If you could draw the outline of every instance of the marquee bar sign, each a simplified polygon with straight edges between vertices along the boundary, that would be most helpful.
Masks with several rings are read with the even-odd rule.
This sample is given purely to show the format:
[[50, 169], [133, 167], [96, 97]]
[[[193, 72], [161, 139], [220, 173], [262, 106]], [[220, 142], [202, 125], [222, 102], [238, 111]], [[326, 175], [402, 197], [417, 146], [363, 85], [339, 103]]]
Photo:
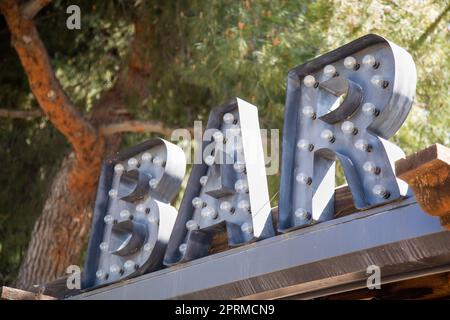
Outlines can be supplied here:
[[[221, 230], [227, 233], [229, 246], [238, 246], [274, 236], [258, 116], [256, 107], [240, 99], [236, 98], [212, 111], [202, 140], [203, 162], [193, 166], [178, 213], [170, 203], [179, 192], [186, 168], [185, 155], [180, 148], [162, 139], [154, 139], [132, 148], [105, 162], [99, 184], [83, 281], [84, 288], [96, 287], [207, 256], [214, 235]], [[377, 35], [367, 35], [291, 70], [288, 75], [279, 199], [278, 231], [284, 233], [294, 229], [332, 219], [334, 211], [335, 161], [340, 161], [356, 207], [362, 209], [392, 201], [406, 194], [408, 185], [395, 178], [393, 162], [404, 155], [402, 151], [387, 140], [399, 129], [409, 113], [415, 93], [416, 77], [415, 65], [411, 57], [405, 50]]]

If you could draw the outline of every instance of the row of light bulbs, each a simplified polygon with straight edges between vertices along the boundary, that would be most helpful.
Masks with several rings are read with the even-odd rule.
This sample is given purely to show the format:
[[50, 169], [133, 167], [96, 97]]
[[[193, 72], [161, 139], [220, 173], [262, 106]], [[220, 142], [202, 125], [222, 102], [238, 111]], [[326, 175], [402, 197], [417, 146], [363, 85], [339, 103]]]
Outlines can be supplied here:
[[[237, 121], [232, 113], [226, 113], [223, 117], [224, 123], [233, 126], [227, 131], [233, 136], [237, 136], [241, 133], [239, 126], [237, 125]], [[222, 132], [218, 130], [212, 136], [212, 137], [216, 144], [222, 144], [227, 142]], [[204, 160], [207, 165], [210, 166], [214, 165], [215, 161], [215, 156], [211, 155], [207, 155]], [[245, 165], [236, 163], [235, 166], [235, 170], [242, 173], [245, 169]], [[236, 151], [241, 152], [243, 149], [243, 145], [239, 140], [235, 147]], [[238, 168], [242, 168], [240, 172]]]
[[[125, 272], [130, 273], [138, 269], [139, 265], [134, 262], [136, 261], [130, 260], [125, 261], [125, 262], [122, 267], [117, 264], [112, 264], [109, 269], [110, 274], [116, 274], [123, 275]], [[105, 271], [101, 269], [98, 269], [96, 273], [96, 277], [101, 280], [107, 280], [109, 276], [109, 274]], [[150, 252], [151, 248], [146, 250]], [[144, 245], [144, 249], [145, 251], [145, 247]]]
[[[195, 196], [192, 201], [192, 205], [197, 209], [201, 209], [201, 216], [205, 219], [213, 220], [217, 218], [218, 214], [216, 210], [200, 198]], [[221, 211], [229, 213], [234, 214], [235, 209], [229, 201], [224, 201], [220, 203], [219, 208]], [[238, 202], [237, 207], [239, 209], [250, 213], [250, 204], [248, 200], [244, 199]], [[190, 230], [194, 230], [196, 229], [188, 228]]]
[[[154, 223], [158, 222], [158, 218], [155, 214], [151, 213], [150, 209], [145, 207], [145, 205], [141, 204], [140, 204], [136, 206], [136, 212], [139, 213], [144, 213], [148, 215], [147, 220], [152, 223]], [[122, 220], [126, 220], [130, 219], [131, 220], [133, 219], [133, 215], [131, 215], [130, 211], [126, 209], [120, 211], [119, 216]], [[104, 222], [107, 224], [114, 224], [118, 221], [111, 215], [109, 214], [104, 217]]]
[[[373, 55], [365, 55], [362, 60], [362, 64], [375, 69], [379, 68], [380, 64]], [[345, 58], [343, 63], [346, 68], [352, 70], [358, 70], [360, 66], [355, 58], [351, 56]], [[323, 72], [325, 78], [329, 78], [333, 77], [338, 76], [338, 73], [333, 65], [329, 64], [324, 67]], [[371, 83], [380, 87], [385, 88], [388, 86], [388, 82], [384, 80], [381, 75], [373, 75], [371, 78]], [[307, 87], [313, 87], [317, 88], [319, 84], [315, 77], [311, 75], [304, 76], [303, 84]]]
[[[141, 161], [145, 163], [149, 163], [151, 162], [157, 166], [163, 167], [165, 163], [164, 159], [158, 156], [153, 157], [151, 153], [148, 152], [144, 152], [141, 157]], [[137, 169], [139, 165], [139, 160], [133, 157], [127, 161], [128, 169], [129, 170]], [[123, 165], [119, 163], [114, 168], [115, 173], [119, 174], [123, 173], [125, 169]]]
[[[122, 274], [125, 272], [132, 272], [139, 267], [133, 260], [126, 260], [122, 268], [117, 264], [110, 265], [110, 274]], [[144, 163], [152, 163], [157, 166], [164, 167], [165, 162], [161, 157], [157, 156], [153, 157], [151, 153], [146, 152], [141, 155], [141, 161]], [[144, 213], [148, 214], [147, 219], [150, 223], [156, 223], [158, 220], [158, 216], [150, 212], [150, 209], [143, 204], [138, 204], [136, 207], [136, 213]], [[127, 162], [128, 170], [132, 170], [137, 169], [140, 164], [138, 159], [132, 157]], [[120, 211], [119, 216], [122, 220], [127, 220], [133, 218], [129, 210], [125, 209]], [[96, 277], [101, 280], [108, 280], [109, 274], [102, 269], [96, 271]], [[115, 174], [121, 175], [125, 170], [125, 166], [119, 163], [115, 165], [114, 170]], [[104, 222], [107, 224], [113, 224], [118, 222], [112, 215], [109, 214], [104, 217]], [[104, 252], [108, 252], [108, 243], [102, 242], [99, 246], [100, 250]], [[112, 188], [108, 193], [111, 198], [117, 198], [118, 191]], [[156, 188], [158, 181], [153, 178], [149, 180], [149, 186], [152, 188]], [[143, 250], [147, 252], [151, 251], [153, 247], [151, 243], [147, 243], [143, 246]]]

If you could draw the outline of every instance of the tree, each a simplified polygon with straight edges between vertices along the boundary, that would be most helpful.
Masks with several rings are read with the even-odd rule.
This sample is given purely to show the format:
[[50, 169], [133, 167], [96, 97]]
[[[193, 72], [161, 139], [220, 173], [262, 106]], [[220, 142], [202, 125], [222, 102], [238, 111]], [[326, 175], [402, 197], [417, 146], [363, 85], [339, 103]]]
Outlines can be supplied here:
[[[448, 33], [445, 22], [449, 9], [446, 1], [356, 1], [203, 1], [110, 1], [106, 2], [76, 1], [82, 8], [82, 30], [76, 33], [59, 29], [65, 22], [65, 9], [70, 2], [38, 0], [18, 1], [0, 0], [0, 10], [6, 20], [14, 47], [25, 72], [26, 79], [15, 63], [5, 65], [0, 76], [0, 98], [16, 107], [0, 112], [6, 119], [0, 123], [0, 142], [10, 151], [10, 145], [20, 149], [22, 156], [14, 156], [14, 151], [5, 153], [6, 167], [19, 176], [15, 179], [7, 170], [1, 174], [10, 192], [0, 190], [1, 210], [21, 211], [21, 215], [7, 214], [5, 219], [17, 226], [25, 221], [32, 224], [35, 218], [25, 216], [33, 207], [19, 202], [30, 201], [42, 210], [32, 232], [28, 250], [21, 249], [26, 239], [12, 246], [26, 253], [22, 261], [17, 284], [22, 287], [51, 280], [62, 275], [68, 265], [79, 263], [89, 226], [92, 201], [95, 191], [100, 163], [105, 155], [114, 153], [121, 145], [128, 145], [143, 139], [142, 135], [118, 133], [138, 131], [168, 136], [171, 127], [191, 126], [194, 118], [205, 119], [210, 108], [220, 104], [232, 96], [239, 96], [259, 106], [262, 128], [282, 128], [285, 93], [285, 76], [289, 69], [366, 33], [374, 32], [393, 40], [411, 51], [418, 67], [419, 79], [417, 99], [407, 123], [393, 139], [409, 153], [434, 142], [449, 143], [448, 129], [450, 117], [446, 92], [449, 84]], [[275, 196], [278, 189], [278, 177], [272, 175], [269, 179], [271, 194]], [[63, 136], [57, 135], [42, 116], [46, 117]], [[36, 184], [28, 196], [28, 179]], [[8, 265], [19, 263], [18, 257], [11, 260]], [[60, 163], [59, 170], [51, 170], [55, 163]], [[34, 97], [28, 95], [27, 80]], [[0, 210], [0, 236], [2, 232], [2, 214]], [[36, 150], [43, 150], [44, 155], [36, 156]], [[40, 106], [39, 112], [29, 106]], [[149, 119], [164, 119], [164, 123]]]
[[[77, 261], [84, 244], [83, 240], [89, 230], [90, 218], [90, 207], [95, 190], [101, 161], [105, 154], [115, 152], [121, 140], [115, 132], [99, 125], [105, 123], [111, 123], [124, 118], [116, 112], [124, 108], [125, 101], [131, 97], [146, 98], [149, 94], [144, 81], [151, 71], [151, 65], [146, 61], [144, 44], [151, 40], [153, 34], [150, 26], [145, 24], [146, 14], [139, 12], [135, 18], [135, 35], [132, 43], [128, 60], [124, 63], [114, 86], [103, 94], [102, 98], [95, 104], [88, 118], [82, 116], [61, 86], [52, 67], [48, 54], [40, 38], [33, 20], [34, 16], [51, 1], [29, 1], [20, 5], [15, 1], [2, 1], [0, 5], [1, 11], [5, 18], [12, 36], [12, 44], [16, 50], [28, 78], [30, 88], [44, 113], [52, 123], [68, 140], [73, 150], [63, 161], [60, 169], [53, 182], [41, 215], [36, 222], [27, 252], [18, 275], [17, 286], [27, 288], [33, 284], [51, 280], [63, 274], [67, 266]], [[140, 129], [133, 122], [129, 125], [128, 130]], [[158, 124], [154, 124], [153, 129], [158, 128]]]

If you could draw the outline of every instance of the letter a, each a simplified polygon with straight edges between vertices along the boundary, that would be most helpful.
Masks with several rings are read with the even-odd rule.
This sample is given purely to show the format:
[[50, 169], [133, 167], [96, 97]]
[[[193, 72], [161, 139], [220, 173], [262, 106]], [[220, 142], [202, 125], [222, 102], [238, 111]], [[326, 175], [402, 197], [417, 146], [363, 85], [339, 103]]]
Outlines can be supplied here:
[[77, 5], [71, 5], [67, 7], [66, 12], [66, 13], [71, 15], [66, 19], [66, 25], [69, 30], [77, 29], [80, 30], [81, 28], [81, 11], [79, 6]]

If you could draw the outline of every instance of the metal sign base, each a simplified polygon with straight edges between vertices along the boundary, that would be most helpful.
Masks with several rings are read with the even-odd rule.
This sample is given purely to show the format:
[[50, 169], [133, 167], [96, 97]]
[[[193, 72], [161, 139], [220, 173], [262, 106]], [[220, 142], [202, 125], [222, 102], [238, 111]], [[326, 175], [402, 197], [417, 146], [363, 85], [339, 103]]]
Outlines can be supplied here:
[[315, 298], [314, 292], [326, 290], [327, 294], [342, 290], [343, 286], [365, 282], [368, 276], [366, 272], [368, 265], [378, 265], [381, 269], [381, 280], [386, 279], [393, 281], [411, 272], [426, 274], [437, 268], [446, 268], [450, 260], [450, 233], [441, 226], [438, 218], [424, 214], [413, 197], [391, 204], [336, 219], [220, 253], [209, 256], [177, 266], [171, 267], [95, 290], [71, 297], [71, 299], [237, 299], [241, 298], [274, 299], [292, 296], [300, 297], [303, 293]]

